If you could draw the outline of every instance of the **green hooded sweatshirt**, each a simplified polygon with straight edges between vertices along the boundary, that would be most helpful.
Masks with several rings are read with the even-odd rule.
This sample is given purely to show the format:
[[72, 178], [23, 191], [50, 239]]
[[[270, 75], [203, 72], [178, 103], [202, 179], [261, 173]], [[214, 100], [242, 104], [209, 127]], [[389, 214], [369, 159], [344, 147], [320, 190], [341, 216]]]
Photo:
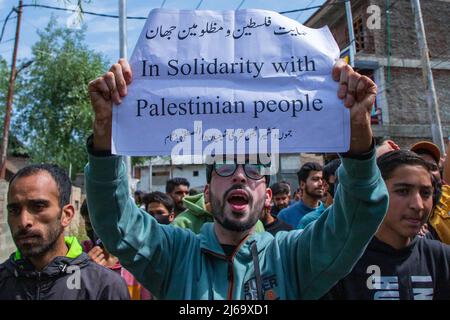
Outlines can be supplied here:
[[388, 192], [377, 166], [374, 148], [368, 160], [343, 158], [337, 173], [340, 183], [336, 192], [334, 204], [326, 209], [319, 219], [307, 226], [304, 230], [280, 231], [274, 236], [267, 232], [249, 234], [245, 237], [230, 256], [226, 256], [214, 230], [214, 223], [205, 223], [197, 235], [190, 231], [169, 225], [161, 225], [150, 215], [137, 207], [129, 195], [126, 166], [120, 156], [95, 156], [89, 153], [89, 163], [85, 169], [86, 188], [92, 225], [108, 250], [120, 259], [121, 264], [135, 276], [137, 280], [159, 299], [193, 300], [198, 299], [318, 299], [328, 292], [337, 282], [350, 272], [364, 251], [383, 219], [388, 207]]
[[[190, 196], [186, 196], [183, 200], [184, 205], [187, 209], [181, 213], [176, 217], [172, 223], [174, 225], [182, 228], [189, 229], [196, 234], [200, 233], [201, 228], [203, 224], [209, 222], [213, 222], [213, 217], [211, 213], [205, 210], [204, 194], [202, 193], [196, 195]], [[259, 219], [256, 225], [256, 232], [265, 232], [264, 227], [261, 221]]]

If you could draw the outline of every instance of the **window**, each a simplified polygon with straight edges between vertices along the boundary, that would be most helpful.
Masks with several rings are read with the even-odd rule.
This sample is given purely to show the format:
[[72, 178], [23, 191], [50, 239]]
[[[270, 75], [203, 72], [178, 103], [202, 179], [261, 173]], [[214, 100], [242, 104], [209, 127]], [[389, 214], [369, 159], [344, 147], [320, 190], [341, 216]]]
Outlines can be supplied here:
[[199, 171], [193, 171], [193, 176], [195, 177], [199, 176]]
[[139, 167], [134, 167], [134, 178], [136, 179], [140, 179], [141, 177], [141, 168]]
[[363, 25], [363, 20], [361, 16], [354, 18], [353, 25], [355, 39], [355, 43], [356, 51], [357, 52], [361, 51], [365, 49], [365, 37]]

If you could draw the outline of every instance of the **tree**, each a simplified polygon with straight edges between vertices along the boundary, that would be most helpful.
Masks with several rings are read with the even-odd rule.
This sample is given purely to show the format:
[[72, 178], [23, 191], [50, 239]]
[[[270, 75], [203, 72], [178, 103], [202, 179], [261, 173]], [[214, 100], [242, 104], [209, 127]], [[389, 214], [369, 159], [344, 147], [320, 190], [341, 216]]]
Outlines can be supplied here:
[[[8, 68], [6, 60], [0, 57], [0, 106], [5, 106], [6, 104], [8, 88], [9, 84], [10, 72], [10, 68]], [[14, 132], [10, 132], [10, 138], [8, 142], [8, 155], [19, 156], [27, 156], [27, 151], [23, 144], [19, 140], [16, 136]], [[16, 78], [15, 91], [17, 92], [21, 90], [23, 86], [23, 80], [20, 78]], [[5, 108], [0, 108], [0, 128], [3, 128]], [[15, 94], [13, 105], [17, 103], [16, 95]], [[19, 70], [23, 67], [19, 66], [17, 70]]]
[[[9, 68], [8, 68], [6, 60], [4, 60], [1, 56], [0, 59], [0, 105], [4, 106], [6, 102], [6, 96], [8, 88]], [[0, 108], [0, 115], [2, 116], [4, 112], [4, 108]]]
[[52, 17], [44, 31], [39, 31], [40, 40], [32, 47], [33, 64], [24, 71], [25, 86], [19, 93], [20, 99], [14, 126], [26, 140], [31, 158], [33, 162], [48, 162], [55, 163], [67, 169], [72, 166], [72, 173], [80, 172], [87, 161], [87, 156], [85, 150], [85, 141], [91, 132], [93, 116], [88, 96], [87, 87], [88, 82], [103, 73], [106, 68], [105, 59], [99, 54], [89, 50], [84, 43], [85, 28], [78, 30], [57, 27], [56, 19]]

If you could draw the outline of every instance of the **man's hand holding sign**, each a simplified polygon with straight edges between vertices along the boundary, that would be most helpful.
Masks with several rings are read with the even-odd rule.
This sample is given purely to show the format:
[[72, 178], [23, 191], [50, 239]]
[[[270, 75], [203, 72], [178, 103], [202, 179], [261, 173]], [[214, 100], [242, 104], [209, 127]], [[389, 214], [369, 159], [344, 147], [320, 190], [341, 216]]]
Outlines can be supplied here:
[[[115, 65], [102, 78], [91, 83], [90, 90], [94, 100], [97, 91], [117, 104], [123, 99], [123, 108], [113, 108], [112, 125], [112, 152], [116, 154], [139, 155], [158, 155], [171, 154], [181, 141], [185, 144], [180, 153], [191, 155], [213, 150], [217, 155], [232, 152], [242, 153], [239, 148], [223, 146], [232, 140], [238, 143], [245, 131], [247, 141], [252, 134], [258, 137], [258, 148], [269, 140], [277, 145], [270, 146], [272, 153], [322, 152], [346, 152], [349, 148], [349, 115], [336, 96], [337, 85], [331, 79], [340, 81], [339, 98], [346, 99], [346, 106], [351, 107], [355, 103], [373, 104], [375, 89], [372, 81], [353, 72], [351, 68], [338, 63], [332, 75], [331, 70], [339, 55], [339, 50], [328, 29], [309, 29], [287, 18], [271, 12], [255, 10], [246, 10], [234, 12], [184, 11], [178, 12], [154, 10], [150, 15], [131, 58], [130, 65], [123, 61]], [[131, 80], [131, 70], [133, 74], [133, 85], [125, 87]], [[150, 139], [152, 144], [141, 144]], [[367, 99], [363, 94], [371, 95]]]
[[[372, 133], [371, 129], [370, 116], [377, 92], [377, 87], [371, 79], [356, 72], [347, 64], [342, 60], [338, 60], [332, 70], [333, 79], [339, 83], [338, 96], [350, 110], [351, 122], [351, 141], [349, 153], [355, 154], [369, 151], [372, 141]], [[113, 104], [120, 105], [123, 97], [127, 96], [127, 90], [128, 86], [132, 81], [132, 74], [130, 66], [126, 60], [120, 59], [117, 63], [113, 65], [107, 73], [89, 83], [89, 91], [95, 115], [94, 128], [94, 148], [100, 150], [111, 150], [111, 142], [112, 110]]]
[[[88, 84], [95, 116], [93, 140], [88, 140], [89, 163], [85, 170], [88, 203], [93, 225], [109, 252], [118, 257], [123, 266], [159, 299], [318, 299], [351, 270], [381, 223], [387, 208], [387, 191], [376, 164], [370, 120], [370, 116], [377, 89], [370, 79], [357, 73], [343, 61], [337, 61], [336, 44], [326, 29], [312, 30], [273, 12], [253, 10], [230, 12], [194, 11], [156, 11], [151, 12], [137, 47], [130, 62], [121, 59], [105, 74]], [[224, 163], [217, 160], [207, 164], [204, 200], [209, 203], [214, 222], [203, 224], [199, 235], [173, 226], [162, 226], [151, 216], [138, 208], [129, 196], [125, 167], [118, 154], [169, 154], [173, 145], [165, 143], [166, 132], [198, 120], [207, 120], [206, 132], [194, 124], [194, 135], [205, 136], [208, 132], [220, 139], [224, 128], [270, 128], [272, 133], [281, 128], [286, 131], [277, 137], [280, 142], [280, 152], [295, 152], [311, 150], [341, 152], [342, 164], [338, 171], [340, 183], [336, 191], [334, 202], [316, 221], [303, 230], [281, 231], [274, 237], [267, 232], [255, 233], [256, 224], [264, 208], [271, 205], [272, 192], [269, 186], [270, 178], [264, 169], [268, 165], [258, 158], [256, 163], [251, 162], [250, 152], [243, 163], [237, 156]], [[208, 40], [217, 47], [212, 56], [204, 44]], [[190, 139], [191, 131], [187, 130], [182, 143]], [[304, 46], [304, 55], [296, 53]], [[290, 59], [286, 64], [274, 63]], [[169, 133], [171, 143], [175, 141]]]

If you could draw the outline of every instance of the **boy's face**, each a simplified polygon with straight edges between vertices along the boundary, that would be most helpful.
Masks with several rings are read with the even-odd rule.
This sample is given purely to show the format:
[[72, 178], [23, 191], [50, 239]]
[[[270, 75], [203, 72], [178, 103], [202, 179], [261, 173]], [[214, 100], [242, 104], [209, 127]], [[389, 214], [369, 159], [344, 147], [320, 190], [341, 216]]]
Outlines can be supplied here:
[[424, 167], [417, 165], [403, 165], [395, 169], [390, 178], [385, 181], [389, 192], [389, 206], [388, 211], [382, 225], [392, 236], [404, 238], [410, 238], [416, 236], [422, 226], [426, 221], [432, 209], [433, 203], [433, 188], [430, 174]]
[[173, 212], [169, 212], [165, 206], [162, 203], [158, 202], [152, 202], [148, 204], [147, 208], [147, 212], [148, 212], [161, 224], [170, 224], [174, 219], [174, 214]]

